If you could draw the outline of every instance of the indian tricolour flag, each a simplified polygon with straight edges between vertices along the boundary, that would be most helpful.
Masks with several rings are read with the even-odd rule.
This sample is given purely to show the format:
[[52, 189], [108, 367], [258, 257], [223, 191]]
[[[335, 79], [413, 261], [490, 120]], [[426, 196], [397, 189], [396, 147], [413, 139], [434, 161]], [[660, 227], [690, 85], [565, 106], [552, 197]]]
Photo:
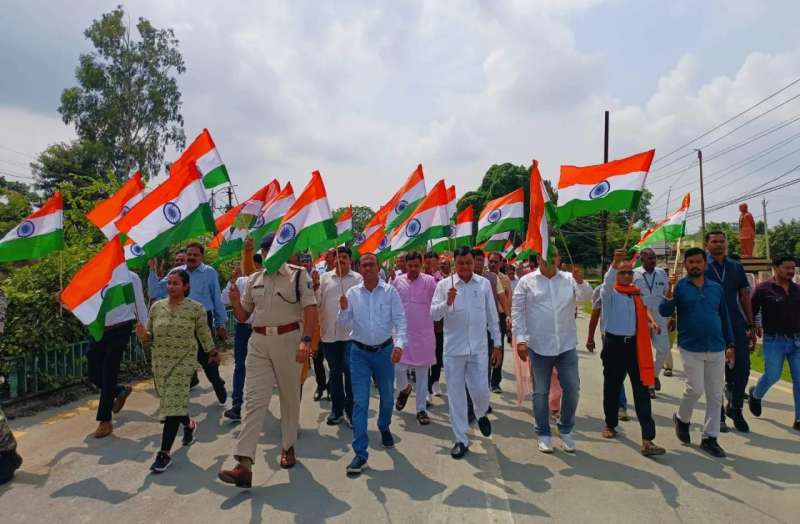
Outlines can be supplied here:
[[530, 186], [529, 220], [525, 239], [517, 251], [517, 258], [527, 259], [535, 255], [541, 255], [546, 262], [551, 262], [551, 255], [548, 216], [553, 213], [549, 195], [538, 168], [538, 162], [534, 159], [531, 167]]
[[440, 180], [407, 218], [394, 229], [391, 236], [391, 251], [396, 253], [413, 249], [424, 244], [429, 240], [445, 237], [449, 232], [449, 219], [447, 215], [447, 190], [443, 180]]
[[652, 246], [657, 242], [676, 241], [685, 235], [685, 227], [686, 217], [690, 204], [690, 195], [688, 192], [683, 198], [681, 207], [643, 234], [639, 242], [631, 249], [638, 251]]
[[509, 232], [503, 232], [491, 236], [488, 240], [478, 245], [477, 248], [483, 250], [485, 254], [501, 251], [504, 247], [509, 238], [510, 234]]
[[323, 243], [336, 237], [336, 230], [322, 177], [318, 171], [314, 171], [310, 182], [284, 216], [272, 245], [263, 262], [265, 270], [269, 273], [274, 273], [294, 254]]
[[386, 229], [391, 231], [405, 220], [416, 208], [426, 196], [426, 189], [422, 166], [420, 163], [404, 184], [397, 192], [387, 205], [388, 209]]
[[208, 130], [205, 128], [184, 152], [179, 159], [175, 162], [170, 170], [170, 174], [182, 171], [182, 164], [186, 163], [190, 164], [200, 171], [204, 187], [210, 189], [229, 182], [229, 176], [225, 165], [222, 160], [214, 142]]
[[476, 241], [481, 242], [500, 232], [517, 231], [522, 231], [524, 224], [524, 191], [521, 187], [516, 190], [501, 197], [487, 203], [480, 215], [478, 223], [478, 229]]
[[355, 237], [355, 243], [359, 243], [372, 236], [376, 231], [385, 229], [386, 223], [390, 209], [391, 209], [389, 203], [382, 205], [375, 214], [365, 226], [363, 232]]
[[454, 219], [457, 211], [456, 189], [454, 185], [451, 185], [447, 191], [448, 203], [447, 207], [448, 219]]
[[472, 205], [470, 204], [456, 216], [455, 224], [452, 227], [450, 237], [439, 241], [433, 245], [433, 251], [437, 253], [453, 250], [462, 246], [472, 246], [473, 234], [474, 211]]
[[508, 239], [501, 253], [504, 258], [510, 261], [516, 256], [515, 248], [512, 240]]
[[215, 218], [215, 228], [218, 232], [214, 237], [209, 244], [209, 248], [219, 248], [223, 241], [226, 233], [228, 233], [236, 217], [245, 203], [241, 203], [227, 211], [221, 215]]
[[261, 188], [247, 200], [243, 204], [228, 231], [223, 235], [223, 239], [218, 252], [219, 260], [226, 260], [240, 255], [244, 245], [244, 239], [246, 238], [251, 227], [260, 215], [265, 204], [275, 198], [278, 194], [280, 190], [280, 186], [276, 179]]
[[379, 262], [383, 262], [391, 256], [391, 246], [389, 237], [383, 228], [379, 228], [372, 233], [372, 235], [361, 242], [354, 245], [353, 252], [353, 260], [358, 260], [363, 254], [370, 253], [375, 254]]
[[335, 222], [337, 233], [337, 237], [334, 245], [340, 245], [353, 239], [353, 216], [352, 205], [343, 211], [337, 218]]
[[99, 340], [103, 337], [106, 315], [115, 309], [134, 303], [134, 294], [120, 239], [118, 236], [111, 240], [77, 272], [69, 284], [60, 295], [61, 302], [86, 326], [94, 339]]
[[[137, 244], [130, 239], [126, 239], [124, 240], [123, 247], [124, 255], [126, 263], [129, 269], [134, 270], [142, 269], [146, 267], [148, 259], [143, 249]], [[120, 241], [125, 237], [125, 235], [120, 235]]]
[[268, 234], [277, 231], [283, 217], [295, 202], [293, 188], [290, 182], [287, 183], [278, 195], [270, 201], [266, 203], [261, 213], [252, 225], [248, 235], [252, 237], [256, 246], [259, 246], [262, 238]]
[[197, 170], [186, 168], [174, 173], [166, 180], [146, 196], [116, 223], [118, 229], [142, 248], [147, 256], [152, 258], [171, 245], [207, 233], [215, 233], [215, 224], [202, 181]]
[[108, 239], [114, 238], [119, 232], [115, 224], [115, 222], [125, 214], [136, 204], [141, 201], [145, 194], [145, 185], [142, 179], [142, 174], [138, 171], [127, 181], [109, 198], [101, 202], [86, 215], [87, 219], [98, 227]]
[[61, 193], [57, 192], [40, 207], [19, 224], [12, 228], [0, 241], [0, 262], [7, 262], [40, 258], [52, 252], [60, 250], [64, 248], [63, 233], [63, 199]]
[[637, 210], [648, 172], [656, 150], [651, 150], [636, 155], [602, 164], [581, 167], [571, 166], [561, 166], [558, 188], [558, 200], [557, 215], [559, 224], [565, 224], [574, 218], [593, 214], [599, 211], [610, 211]]

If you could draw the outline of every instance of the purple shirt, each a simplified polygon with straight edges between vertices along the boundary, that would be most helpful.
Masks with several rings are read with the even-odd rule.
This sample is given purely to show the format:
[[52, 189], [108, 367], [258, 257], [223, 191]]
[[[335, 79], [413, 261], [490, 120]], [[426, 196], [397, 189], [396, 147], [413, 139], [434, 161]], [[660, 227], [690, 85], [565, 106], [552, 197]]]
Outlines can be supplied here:
[[436, 363], [434, 330], [430, 315], [430, 309], [436, 286], [436, 280], [432, 276], [422, 273], [415, 280], [411, 281], [406, 273], [395, 278], [392, 285], [397, 289], [404, 308], [407, 322], [407, 343], [402, 356], [401, 363], [410, 366], [429, 366]]

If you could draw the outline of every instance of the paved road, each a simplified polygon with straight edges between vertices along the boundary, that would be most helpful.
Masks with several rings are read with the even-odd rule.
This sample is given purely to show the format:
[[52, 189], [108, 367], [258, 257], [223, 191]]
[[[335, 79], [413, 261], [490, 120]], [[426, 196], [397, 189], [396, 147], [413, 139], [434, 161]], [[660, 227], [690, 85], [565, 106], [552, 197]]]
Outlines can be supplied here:
[[[174, 453], [174, 465], [161, 476], [147, 474], [161, 437], [152, 386], [142, 382], [117, 420], [114, 436], [101, 440], [93, 439], [95, 400], [79, 402], [14, 422], [25, 464], [13, 484], [0, 489], [0, 513], [3, 522], [146, 522], [459, 522], [525, 522], [541, 520], [568, 522], [796, 522], [800, 507], [800, 434], [792, 431], [791, 393], [786, 384], [770, 393], [761, 420], [751, 420], [752, 434], [724, 434], [720, 442], [730, 455], [727, 459], [712, 459], [696, 448], [679, 445], [669, 422], [682, 392], [681, 376], [664, 380], [664, 390], [654, 405], [659, 442], [669, 453], [652, 461], [638, 454], [639, 430], [636, 421], [622, 423], [620, 438], [612, 443], [601, 438], [601, 369], [599, 358], [583, 351], [580, 358], [582, 387], [576, 430], [578, 453], [546, 456], [536, 452], [529, 404], [516, 405], [511, 358], [506, 358], [504, 394], [494, 395], [493, 436], [486, 440], [476, 431], [471, 453], [461, 462], [450, 458], [451, 435], [444, 398], [434, 398], [429, 427], [418, 426], [409, 406], [392, 420], [398, 446], [389, 452], [379, 449], [373, 401], [370, 423], [371, 452], [370, 469], [358, 479], [347, 479], [343, 471], [351, 458], [348, 428], [325, 426], [327, 402], [318, 405], [310, 399], [311, 382], [307, 383], [301, 418], [302, 429], [297, 448], [300, 464], [288, 472], [277, 467], [279, 430], [276, 418], [268, 418], [257, 459], [253, 489], [244, 492], [216, 481], [216, 471], [228, 463], [239, 428], [225, 421], [209, 387], [195, 389], [191, 409], [200, 422], [197, 443]], [[580, 319], [580, 331], [585, 333], [587, 319]], [[280, 413], [275, 395], [271, 412]], [[699, 439], [699, 427], [693, 425], [693, 438]]]

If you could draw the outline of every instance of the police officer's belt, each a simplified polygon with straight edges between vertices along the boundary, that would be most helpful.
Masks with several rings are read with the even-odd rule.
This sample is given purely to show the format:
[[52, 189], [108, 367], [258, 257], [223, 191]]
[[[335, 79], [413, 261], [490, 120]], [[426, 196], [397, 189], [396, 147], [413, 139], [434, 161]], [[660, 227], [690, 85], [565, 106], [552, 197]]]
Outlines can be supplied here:
[[253, 331], [262, 335], [269, 336], [275, 336], [280, 335], [294, 331], [300, 328], [299, 322], [295, 322], [288, 324], [274, 327], [268, 326], [254, 326]]
[[387, 340], [380, 344], [375, 346], [367, 345], [355, 340], [352, 341], [358, 348], [370, 352], [377, 352], [383, 349], [392, 344], [392, 339], [390, 336]]

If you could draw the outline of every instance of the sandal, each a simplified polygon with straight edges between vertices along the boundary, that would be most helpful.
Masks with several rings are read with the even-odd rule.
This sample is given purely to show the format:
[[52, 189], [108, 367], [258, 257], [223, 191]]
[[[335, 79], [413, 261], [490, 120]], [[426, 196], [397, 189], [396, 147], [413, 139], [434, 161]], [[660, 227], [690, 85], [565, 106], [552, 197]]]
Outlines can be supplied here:
[[396, 402], [395, 407], [397, 411], [402, 411], [404, 408], [407, 402], [412, 390], [410, 385], [404, 389], [399, 392]]
[[606, 426], [602, 432], [602, 437], [608, 439], [612, 439], [616, 437], [617, 435], [617, 431], [613, 428], [607, 427]]
[[417, 413], [416, 418], [420, 425], [428, 425], [430, 424], [430, 420], [426, 412], [424, 411], [420, 411], [422, 412]]
[[648, 457], [662, 455], [666, 453], [665, 449], [656, 445], [651, 441], [643, 441], [641, 448], [641, 452], [643, 456]]

